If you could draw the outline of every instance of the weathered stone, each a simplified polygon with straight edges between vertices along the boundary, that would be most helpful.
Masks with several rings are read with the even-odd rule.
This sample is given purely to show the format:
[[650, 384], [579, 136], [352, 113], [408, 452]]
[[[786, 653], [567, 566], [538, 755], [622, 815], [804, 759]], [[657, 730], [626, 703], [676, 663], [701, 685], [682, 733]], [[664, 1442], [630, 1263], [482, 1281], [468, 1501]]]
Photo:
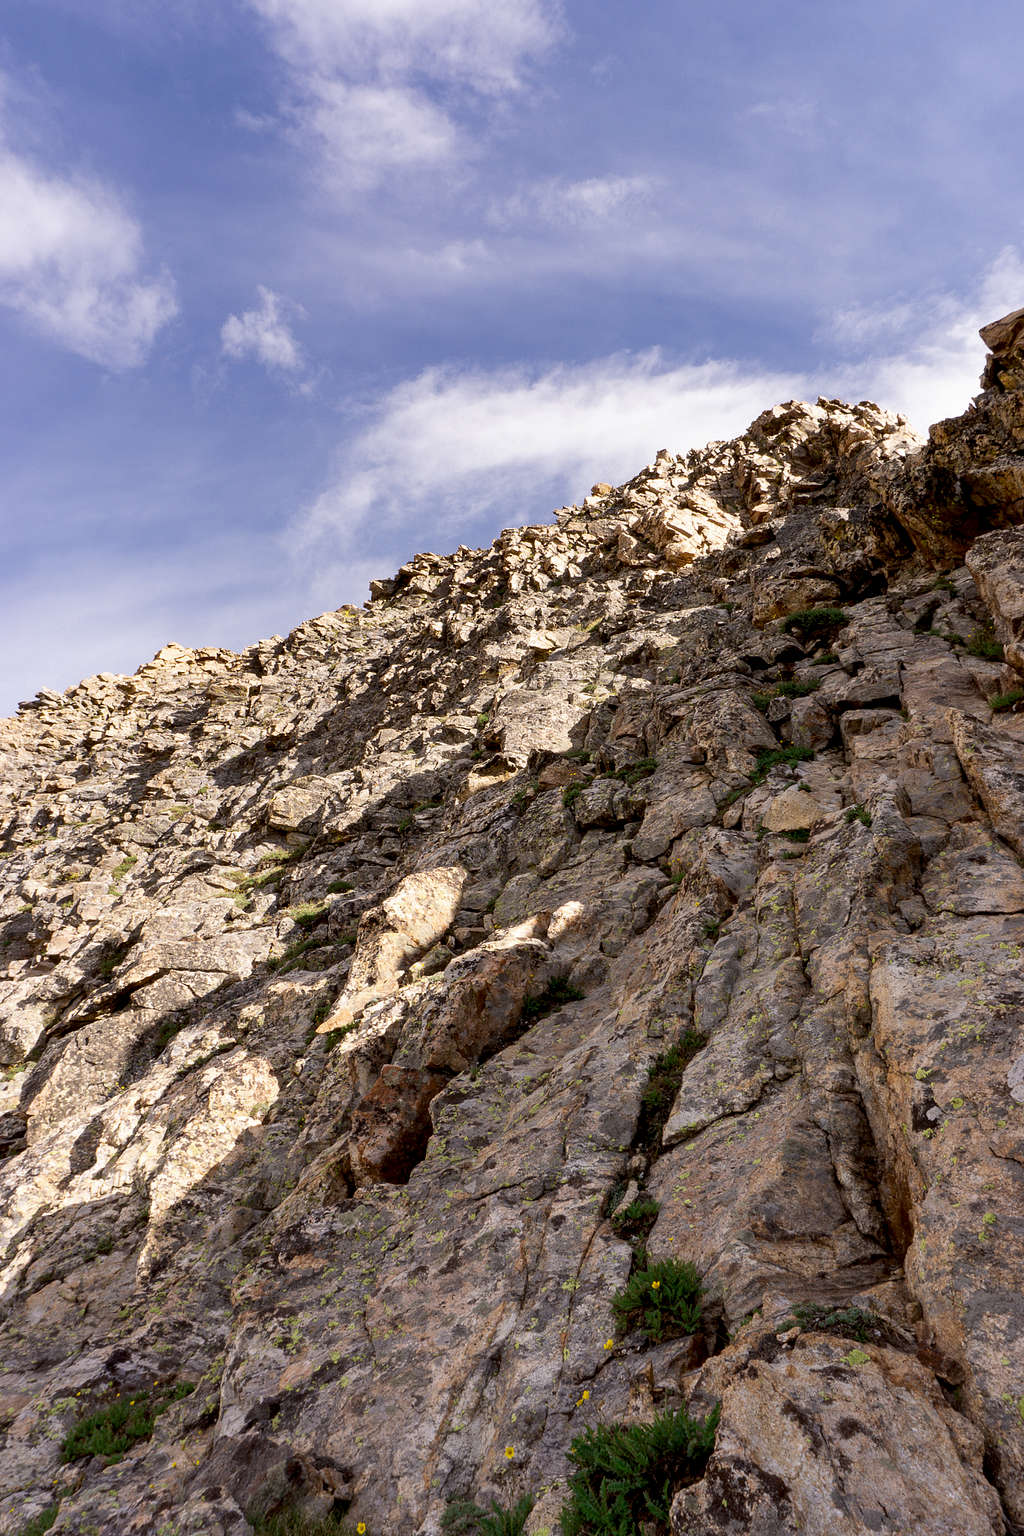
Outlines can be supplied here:
[[[130, 679], [102, 674], [0, 722], [0, 1342], [0, 1536], [16, 1536], [59, 1495], [58, 1531], [247, 1536], [255, 1516], [318, 1520], [336, 1507], [375, 1536], [438, 1536], [448, 1501], [538, 1495], [530, 1536], [558, 1527], [572, 1441], [587, 1425], [634, 1422], [682, 1405], [723, 1414], [708, 1471], [674, 1500], [677, 1532], [989, 1534], [1024, 1522], [1024, 1240], [1020, 1219], [1024, 1149], [1024, 747], [1023, 716], [989, 706], [1016, 674], [961, 643], [992, 628], [1017, 666], [1024, 367], [1018, 315], [998, 327], [977, 406], [921, 440], [872, 404], [786, 402], [762, 413], [739, 439], [657, 459], [632, 480], [478, 549], [415, 556], [360, 609], [345, 607], [239, 653], [168, 647]], [[621, 1193], [647, 1211], [649, 1256], [694, 1263], [706, 1293], [698, 1332], [658, 1343], [616, 1332], [612, 1303], [635, 1259], [607, 1212]], [[83, 1413], [153, 1387], [194, 1384], [121, 1462], [60, 1463], [62, 1439]], [[800, 640], [776, 620], [820, 602], [843, 607], [842, 629]]]

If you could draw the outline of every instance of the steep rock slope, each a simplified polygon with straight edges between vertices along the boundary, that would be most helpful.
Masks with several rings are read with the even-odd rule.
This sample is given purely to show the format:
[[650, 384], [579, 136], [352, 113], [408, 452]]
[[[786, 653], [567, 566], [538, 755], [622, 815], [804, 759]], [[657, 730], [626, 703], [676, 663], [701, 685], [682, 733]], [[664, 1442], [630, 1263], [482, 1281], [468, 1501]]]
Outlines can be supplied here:
[[[938, 424], [926, 444], [873, 404], [789, 403], [764, 412], [743, 437], [655, 465], [483, 550], [416, 556], [361, 609], [343, 608], [239, 654], [168, 646], [132, 678], [99, 675], [62, 695], [43, 693], [0, 727], [0, 1218], [2, 1318], [0, 1534], [56, 1507], [56, 1533], [248, 1533], [276, 1511], [341, 1512], [373, 1536], [435, 1536], [452, 1499], [536, 1497], [527, 1531], [557, 1530], [573, 1440], [590, 1425], [644, 1422], [679, 1405], [721, 1415], [711, 1459], [672, 1503], [676, 1535], [889, 1532], [952, 1536], [1024, 1530], [1024, 716], [1015, 702], [1024, 674], [1024, 312], [988, 327], [985, 390], [964, 417]], [[616, 1328], [612, 1306], [645, 1244], [651, 1258], [692, 1261], [704, 1285], [698, 1332], [657, 1342]], [[162, 1409], [123, 1459], [76, 1454], [75, 1425], [119, 1402]]]

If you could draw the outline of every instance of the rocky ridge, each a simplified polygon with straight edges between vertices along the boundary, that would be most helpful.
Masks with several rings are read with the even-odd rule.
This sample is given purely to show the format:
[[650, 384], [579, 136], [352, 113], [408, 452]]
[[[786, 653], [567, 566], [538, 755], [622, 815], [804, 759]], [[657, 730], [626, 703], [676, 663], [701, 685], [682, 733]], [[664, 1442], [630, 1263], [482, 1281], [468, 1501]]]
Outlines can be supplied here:
[[[964, 416], [935, 425], [926, 443], [874, 404], [788, 403], [764, 412], [740, 439], [673, 456], [483, 550], [415, 556], [360, 609], [342, 608], [240, 653], [167, 647], [130, 679], [101, 674], [60, 695], [44, 692], [0, 727], [0, 1285], [0, 1534], [12, 1536], [49, 1509], [55, 1533], [247, 1536], [274, 1512], [340, 1513], [373, 1536], [436, 1536], [452, 1499], [536, 1497], [527, 1532], [557, 1531], [573, 1439], [591, 1424], [642, 1423], [676, 1405], [721, 1415], [711, 1459], [672, 1502], [674, 1535], [904, 1532], [961, 1536], [1024, 1531], [1024, 712], [1024, 310], [988, 327], [984, 390]], [[637, 1261], [619, 1212], [647, 1202], [649, 1255], [695, 1263], [706, 1293], [703, 1328], [659, 1343], [616, 1330], [611, 1304]], [[164, 1409], [125, 1457], [65, 1457], [73, 1427], [111, 1403], [156, 1395]], [[673, 1045], [686, 1063], [653, 1129], [644, 1102]]]

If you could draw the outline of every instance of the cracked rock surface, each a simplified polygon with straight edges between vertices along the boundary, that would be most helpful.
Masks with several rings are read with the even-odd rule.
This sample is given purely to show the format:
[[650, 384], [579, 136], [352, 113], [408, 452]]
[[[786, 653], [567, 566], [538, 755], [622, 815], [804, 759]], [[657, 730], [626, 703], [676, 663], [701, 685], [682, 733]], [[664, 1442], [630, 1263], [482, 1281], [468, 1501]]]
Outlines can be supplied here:
[[[556, 1533], [573, 1441], [588, 1425], [641, 1422], [676, 1406], [722, 1412], [711, 1461], [672, 1502], [673, 1536], [997, 1535], [1024, 1531], [1024, 319], [989, 326], [983, 392], [966, 416], [937, 424], [926, 443], [874, 404], [788, 403], [766, 410], [740, 439], [657, 460], [634, 479], [478, 549], [416, 556], [361, 609], [344, 607], [240, 653], [168, 646], [131, 678], [104, 674], [30, 702], [0, 728], [0, 1536], [56, 1506], [56, 1536], [249, 1536], [263, 1514], [340, 1510], [374, 1536], [438, 1536], [449, 1500], [536, 1497], [527, 1532]], [[635, 1251], [611, 1218], [621, 1200], [657, 1202], [646, 1251], [697, 1265], [709, 1323], [699, 1335], [655, 1344], [616, 1329], [611, 1300], [631, 1274]], [[125, 1457], [61, 1460], [71, 1426], [113, 1400], [185, 1387]], [[687, 1065], [653, 1133], [643, 1104], [652, 1069], [680, 1042]]]

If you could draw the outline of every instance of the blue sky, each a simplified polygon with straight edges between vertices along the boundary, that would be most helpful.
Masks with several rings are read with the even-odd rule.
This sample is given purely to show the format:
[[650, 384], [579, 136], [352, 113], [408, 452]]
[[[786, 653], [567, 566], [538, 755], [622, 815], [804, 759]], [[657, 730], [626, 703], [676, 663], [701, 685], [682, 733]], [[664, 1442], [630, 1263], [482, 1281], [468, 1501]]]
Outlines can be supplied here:
[[485, 542], [509, 522], [538, 521], [600, 479], [624, 480], [655, 455], [735, 433], [776, 399], [836, 393], [901, 408], [919, 428], [966, 405], [983, 361], [976, 326], [1024, 302], [1024, 113], [1019, 82], [1024, 16], [1016, 0], [861, 0], [686, 0], [587, 5], [575, 0], [109, 0], [5, 0], [0, 25], [0, 529], [0, 713], [43, 686], [62, 688], [93, 671], [131, 671], [164, 643], [243, 645], [350, 600], [417, 550]]

